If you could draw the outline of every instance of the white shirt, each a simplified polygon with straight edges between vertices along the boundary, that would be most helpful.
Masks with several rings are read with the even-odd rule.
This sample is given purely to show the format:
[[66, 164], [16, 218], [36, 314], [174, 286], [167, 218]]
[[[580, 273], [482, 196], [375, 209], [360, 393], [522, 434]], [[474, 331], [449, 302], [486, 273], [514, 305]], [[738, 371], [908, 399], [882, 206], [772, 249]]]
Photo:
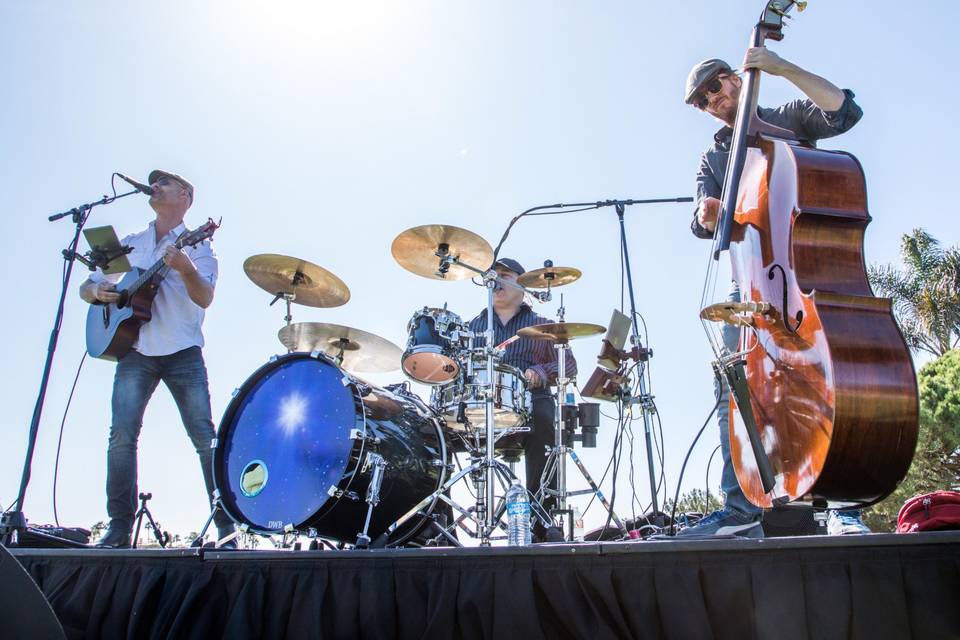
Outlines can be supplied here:
[[[152, 304], [152, 319], [140, 326], [139, 337], [133, 348], [144, 355], [152, 356], [168, 355], [193, 346], [204, 346], [204, 340], [201, 328], [205, 314], [204, 309], [191, 300], [179, 272], [168, 268]], [[183, 223], [174, 228], [157, 243], [156, 238], [155, 221], [151, 221], [145, 231], [126, 236], [120, 243], [126, 246], [133, 246], [133, 250], [127, 257], [132, 266], [146, 270], [162, 258], [165, 251], [186, 229]], [[200, 275], [215, 288], [218, 275], [218, 261], [209, 239], [182, 250], [192, 260]], [[90, 276], [92, 282], [110, 281], [117, 284], [125, 274], [104, 275], [99, 269]]]

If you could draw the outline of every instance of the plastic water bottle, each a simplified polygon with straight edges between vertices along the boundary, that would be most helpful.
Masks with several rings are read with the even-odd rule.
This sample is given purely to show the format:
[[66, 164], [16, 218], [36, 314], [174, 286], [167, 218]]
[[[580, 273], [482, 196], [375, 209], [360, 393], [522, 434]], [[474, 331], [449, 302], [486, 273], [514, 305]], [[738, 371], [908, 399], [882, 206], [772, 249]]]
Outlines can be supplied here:
[[531, 544], [531, 534], [530, 519], [531, 511], [530, 504], [526, 490], [518, 483], [514, 483], [506, 493], [506, 512], [508, 520], [508, 545], [513, 546], [523, 546]]

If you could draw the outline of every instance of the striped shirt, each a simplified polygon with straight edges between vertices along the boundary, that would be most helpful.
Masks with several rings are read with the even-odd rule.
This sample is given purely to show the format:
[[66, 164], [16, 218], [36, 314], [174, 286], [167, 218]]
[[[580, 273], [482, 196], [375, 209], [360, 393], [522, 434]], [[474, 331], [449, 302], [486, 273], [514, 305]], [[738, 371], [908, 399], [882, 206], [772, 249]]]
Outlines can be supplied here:
[[[521, 337], [507, 347], [500, 361], [523, 371], [530, 368], [537, 373], [540, 378], [552, 384], [556, 383], [558, 368], [557, 350], [552, 342]], [[534, 312], [531, 307], [524, 303], [513, 317], [504, 325], [494, 311], [494, 341], [497, 345], [514, 336], [520, 328], [549, 323], [553, 321]], [[485, 333], [487, 326], [487, 311], [484, 310], [469, 322], [469, 329], [477, 335], [474, 346], [485, 347]], [[577, 372], [577, 364], [569, 348], [566, 352], [566, 376], [573, 379]], [[543, 393], [547, 391], [544, 387], [540, 387], [538, 392]]]

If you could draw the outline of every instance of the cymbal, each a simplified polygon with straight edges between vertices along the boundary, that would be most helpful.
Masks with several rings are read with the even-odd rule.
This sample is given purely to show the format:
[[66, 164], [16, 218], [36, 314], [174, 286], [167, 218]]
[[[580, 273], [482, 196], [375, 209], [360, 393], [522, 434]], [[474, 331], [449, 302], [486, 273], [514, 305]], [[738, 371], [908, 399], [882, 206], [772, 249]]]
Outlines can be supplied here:
[[582, 276], [582, 272], [576, 268], [568, 267], [547, 267], [526, 272], [517, 278], [517, 283], [524, 287], [536, 289], [556, 287], [565, 285], [576, 281]]
[[331, 357], [337, 357], [342, 351], [343, 357], [341, 365], [346, 371], [362, 373], [373, 373], [394, 371], [400, 368], [402, 350], [390, 341], [371, 333], [350, 327], [330, 323], [310, 322], [298, 322], [279, 329], [278, 336], [282, 344], [290, 350], [304, 352], [320, 351]]
[[454, 281], [468, 279], [475, 273], [457, 265], [451, 265], [445, 277], [437, 274], [440, 258], [435, 254], [441, 245], [446, 245], [450, 255], [475, 268], [488, 269], [493, 261], [493, 250], [489, 243], [480, 236], [468, 230], [448, 225], [423, 225], [405, 230], [394, 239], [391, 248], [392, 255], [402, 267], [413, 273], [430, 279]]
[[346, 284], [331, 272], [308, 261], [278, 254], [257, 254], [246, 259], [243, 266], [245, 273], [257, 286], [274, 295], [285, 293], [295, 294], [294, 302], [302, 305], [325, 308], [341, 306], [350, 299], [350, 292]]
[[566, 342], [570, 340], [599, 334], [605, 332], [606, 328], [600, 325], [588, 323], [573, 323], [562, 322], [558, 323], [549, 323], [522, 328], [517, 331], [518, 335], [536, 340], [545, 340], [553, 342]]

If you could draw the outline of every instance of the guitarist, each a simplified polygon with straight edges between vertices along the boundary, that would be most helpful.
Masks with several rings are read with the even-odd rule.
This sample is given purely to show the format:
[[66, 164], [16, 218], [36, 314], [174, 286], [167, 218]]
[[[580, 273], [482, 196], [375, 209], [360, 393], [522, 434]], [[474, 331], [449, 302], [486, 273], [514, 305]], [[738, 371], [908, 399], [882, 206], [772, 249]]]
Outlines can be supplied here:
[[[118, 360], [112, 395], [112, 420], [107, 457], [107, 508], [110, 524], [98, 547], [129, 548], [138, 501], [137, 478], [137, 443], [147, 402], [161, 380], [167, 385], [178, 407], [186, 430], [198, 454], [209, 497], [213, 492], [211, 440], [215, 437], [212, 419], [207, 374], [201, 350], [204, 340], [201, 329], [205, 310], [212, 303], [218, 272], [217, 258], [209, 240], [183, 250], [172, 245], [186, 230], [183, 220], [194, 199], [194, 186], [182, 176], [154, 169], [148, 179], [153, 191], [149, 202], [156, 215], [145, 230], [125, 237], [121, 243], [134, 249], [127, 257], [133, 266], [146, 269], [162, 259], [167, 268], [153, 302], [151, 320], [142, 325], [134, 348]], [[97, 271], [80, 286], [80, 297], [91, 304], [114, 303], [121, 297], [114, 286], [120, 275], [107, 276]], [[215, 520], [220, 539], [234, 532], [233, 524], [225, 514], [218, 512]], [[226, 546], [236, 546], [232, 539]]]
[[[742, 79], [725, 61], [710, 58], [695, 65], [687, 77], [684, 101], [724, 125], [714, 136], [712, 145], [702, 153], [696, 178], [697, 204], [691, 225], [692, 232], [697, 238], [712, 239], [721, 205], [721, 194], [737, 112]], [[804, 93], [807, 98], [792, 101], [775, 108], [758, 108], [758, 115], [763, 121], [792, 131], [800, 138], [811, 143], [847, 132], [860, 120], [863, 112], [854, 100], [854, 94], [784, 59], [765, 47], [754, 47], [747, 50], [742, 65], [743, 69], [755, 68], [767, 73], [784, 77]], [[763, 537], [760, 521], [763, 512], [748, 501], [739, 485], [731, 459], [728, 429], [729, 419], [728, 388], [716, 380], [720, 401], [717, 413], [723, 462], [721, 488], [725, 495], [724, 507], [702, 519], [698, 525], [681, 531], [681, 535], [734, 535], [748, 537]], [[870, 533], [857, 510], [829, 512], [828, 531], [832, 534]], [[724, 342], [731, 353], [736, 350], [740, 333], [738, 328], [725, 323], [722, 330]], [[729, 300], [740, 301], [739, 291], [734, 283]]]

